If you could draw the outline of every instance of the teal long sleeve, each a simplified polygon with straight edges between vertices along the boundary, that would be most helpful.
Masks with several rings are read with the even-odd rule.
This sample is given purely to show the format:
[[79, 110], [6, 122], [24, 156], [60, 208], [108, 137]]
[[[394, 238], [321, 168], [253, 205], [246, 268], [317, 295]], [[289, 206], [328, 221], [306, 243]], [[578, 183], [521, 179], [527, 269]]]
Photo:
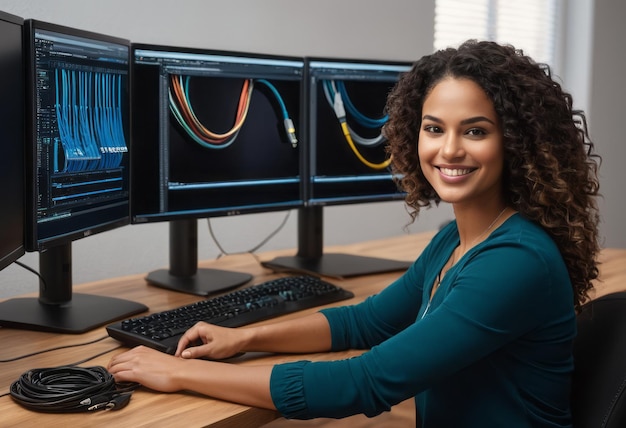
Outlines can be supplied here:
[[279, 365], [273, 369], [270, 387], [275, 406], [288, 418], [343, 417], [358, 413], [374, 416], [411, 397], [415, 397], [416, 407], [424, 427], [571, 427], [569, 395], [573, 366], [572, 343], [576, 331], [572, 289], [567, 270], [556, 246], [543, 230], [516, 214], [461, 258], [448, 272], [430, 303], [428, 297], [439, 271], [459, 242], [456, 224], [452, 223], [436, 235], [430, 244], [406, 273], [384, 290], [357, 305], [323, 310], [331, 328], [333, 350], [368, 349], [362, 356], [339, 361], [313, 363], [304, 361]]

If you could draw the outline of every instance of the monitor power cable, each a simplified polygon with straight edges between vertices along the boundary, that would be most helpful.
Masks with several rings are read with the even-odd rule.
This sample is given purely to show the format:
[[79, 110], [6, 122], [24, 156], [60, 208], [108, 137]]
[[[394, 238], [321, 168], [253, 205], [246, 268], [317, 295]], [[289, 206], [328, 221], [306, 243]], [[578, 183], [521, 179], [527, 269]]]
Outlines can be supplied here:
[[108, 336], [103, 336], [93, 340], [79, 343], [75, 344], [59, 346], [27, 354], [21, 355], [16, 357], [5, 359], [0, 360], [0, 363], [7, 363], [12, 362], [31, 357], [54, 351], [71, 348], [84, 346], [96, 343], [104, 340], [110, 337]]
[[279, 225], [267, 236], [261, 240], [258, 244], [251, 248], [245, 251], [235, 253], [225, 250], [221, 244], [219, 240], [215, 234], [212, 226], [210, 217], [207, 221], [209, 233], [213, 241], [220, 251], [220, 253], [217, 257], [218, 259], [223, 256], [227, 256], [235, 254], [250, 254], [254, 257], [259, 261], [258, 257], [256, 256], [255, 252], [270, 241], [274, 237], [283, 229], [291, 215], [291, 211], [287, 211], [285, 215]]

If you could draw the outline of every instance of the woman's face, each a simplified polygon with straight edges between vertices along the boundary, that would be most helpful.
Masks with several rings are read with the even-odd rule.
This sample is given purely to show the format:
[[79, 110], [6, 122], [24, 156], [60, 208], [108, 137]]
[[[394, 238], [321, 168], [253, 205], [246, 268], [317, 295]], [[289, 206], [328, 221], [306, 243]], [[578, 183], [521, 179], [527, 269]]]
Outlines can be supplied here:
[[502, 175], [504, 159], [503, 146], [503, 135], [493, 104], [482, 89], [474, 82], [468, 79], [445, 78], [434, 87], [423, 103], [421, 128], [419, 132], [418, 153], [421, 168], [426, 178], [443, 201], [455, 204], [480, 204], [495, 198], [501, 198]]

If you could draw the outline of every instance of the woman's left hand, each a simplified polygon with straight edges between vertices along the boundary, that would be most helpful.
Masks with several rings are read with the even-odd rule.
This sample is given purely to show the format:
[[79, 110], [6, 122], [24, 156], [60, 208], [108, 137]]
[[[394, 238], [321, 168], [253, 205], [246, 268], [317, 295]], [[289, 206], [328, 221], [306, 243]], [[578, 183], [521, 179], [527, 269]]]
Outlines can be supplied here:
[[114, 356], [109, 363], [107, 369], [114, 377], [117, 382], [136, 382], [148, 388], [159, 391], [166, 392], [175, 392], [184, 388], [178, 383], [174, 375], [179, 372], [188, 361], [143, 346], [139, 346], [128, 351]]
[[270, 378], [273, 366], [269, 365], [258, 365], [250, 366], [177, 357], [142, 346], [140, 346], [112, 357], [107, 368], [117, 382], [136, 382], [150, 389], [163, 392], [192, 391], [219, 399], [267, 409], [275, 409], [270, 391]]

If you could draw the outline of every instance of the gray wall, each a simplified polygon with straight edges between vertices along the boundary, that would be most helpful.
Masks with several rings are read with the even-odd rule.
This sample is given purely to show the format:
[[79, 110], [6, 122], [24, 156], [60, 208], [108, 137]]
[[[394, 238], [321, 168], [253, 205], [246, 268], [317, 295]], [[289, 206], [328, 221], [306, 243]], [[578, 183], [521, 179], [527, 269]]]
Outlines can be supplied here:
[[[32, 18], [126, 38], [138, 42], [202, 48], [245, 51], [271, 54], [327, 56], [400, 60], [413, 60], [432, 50], [434, 21], [434, 1], [390, 0], [385, 2], [369, 0], [323, 0], [309, 1], [287, 0], [230, 0], [226, 1], [198, 0], [180, 0], [173, 8], [171, 2], [162, 0], [118, 0], [96, 1], [74, 0], [0, 0], [0, 10], [26, 18]], [[147, 272], [168, 265], [168, 228], [166, 223], [128, 226], [77, 241], [73, 244], [74, 264], [74, 282], [79, 283], [123, 275]], [[349, 243], [419, 231], [435, 229], [443, 220], [452, 217], [449, 207], [426, 211], [407, 232], [404, 228], [409, 219], [402, 202], [393, 202], [325, 208], [325, 243], [329, 245]], [[275, 229], [288, 213], [281, 212], [212, 219], [211, 225], [222, 246], [229, 252], [243, 252], [253, 247]], [[34, 275], [14, 265], [0, 272], [0, 298], [38, 290], [38, 281]], [[296, 212], [293, 211], [284, 229], [260, 250], [291, 248], [296, 246]], [[207, 224], [202, 220], [199, 224], [199, 253], [201, 259], [215, 258], [220, 252], [209, 236]], [[37, 254], [27, 254], [21, 261], [38, 269]]]
[[593, 17], [594, 27], [592, 57], [592, 67], [589, 115], [591, 134], [596, 143], [598, 152], [604, 157], [601, 169], [601, 190], [603, 197], [600, 204], [601, 214], [603, 218], [602, 228], [606, 246], [626, 248], [626, 228], [624, 224], [626, 209], [626, 133], [624, 129], [626, 113], [626, 27], [624, 23], [626, 16], [626, 3], [621, 0], [596, 0]]

